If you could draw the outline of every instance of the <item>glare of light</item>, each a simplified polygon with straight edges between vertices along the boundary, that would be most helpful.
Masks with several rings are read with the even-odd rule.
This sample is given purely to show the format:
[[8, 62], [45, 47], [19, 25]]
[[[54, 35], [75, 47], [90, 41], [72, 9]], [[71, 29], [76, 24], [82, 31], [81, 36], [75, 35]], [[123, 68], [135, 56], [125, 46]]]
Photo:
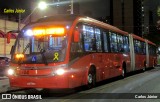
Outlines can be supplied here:
[[8, 75], [13, 75], [14, 74], [14, 70], [12, 69], [8, 69]]
[[51, 29], [46, 29], [46, 34], [64, 34], [64, 30], [65, 32], [64, 28], [49, 28]]
[[123, 54], [123, 56], [127, 57], [128, 55], [127, 54]]
[[66, 26], [67, 29], [69, 29], [69, 26]]
[[73, 78], [74, 78], [74, 75], [70, 76]]
[[47, 6], [46, 2], [42, 1], [38, 4], [38, 8], [42, 10], [46, 9], [47, 7]]
[[24, 58], [24, 54], [16, 54], [16, 57], [17, 59]]
[[45, 29], [34, 29], [33, 31], [33, 35], [37, 36], [46, 35], [48, 34], [49, 36], [49, 34], [54, 35], [64, 35], [65, 33], [65, 29], [63, 28], [49, 28]]
[[119, 68], [119, 72], [120, 71], [123, 69]]
[[33, 36], [33, 34], [32, 30], [28, 29], [25, 33], [25, 35], [29, 36]]
[[45, 29], [34, 29], [33, 31], [33, 35], [37, 36], [42, 35], [46, 34], [45, 33]]
[[65, 70], [63, 69], [58, 69], [56, 72], [57, 75], [63, 75], [65, 72]]

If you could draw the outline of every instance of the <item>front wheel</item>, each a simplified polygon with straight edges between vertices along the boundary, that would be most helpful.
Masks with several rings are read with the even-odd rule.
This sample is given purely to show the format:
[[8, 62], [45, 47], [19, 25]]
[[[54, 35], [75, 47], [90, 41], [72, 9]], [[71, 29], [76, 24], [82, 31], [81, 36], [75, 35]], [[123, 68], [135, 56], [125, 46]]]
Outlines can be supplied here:
[[90, 70], [87, 77], [87, 83], [88, 81], [87, 88], [89, 89], [95, 86], [96, 82], [96, 74], [94, 70]]

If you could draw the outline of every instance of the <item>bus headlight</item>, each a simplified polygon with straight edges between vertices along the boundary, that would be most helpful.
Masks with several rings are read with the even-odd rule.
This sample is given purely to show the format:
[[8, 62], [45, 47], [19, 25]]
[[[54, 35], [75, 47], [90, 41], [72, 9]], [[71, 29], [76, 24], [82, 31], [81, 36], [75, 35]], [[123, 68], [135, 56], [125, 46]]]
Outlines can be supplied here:
[[63, 75], [65, 72], [65, 70], [63, 69], [57, 69], [56, 72], [57, 75]]
[[9, 75], [13, 75], [14, 74], [14, 70], [12, 69], [8, 69], [7, 74]]

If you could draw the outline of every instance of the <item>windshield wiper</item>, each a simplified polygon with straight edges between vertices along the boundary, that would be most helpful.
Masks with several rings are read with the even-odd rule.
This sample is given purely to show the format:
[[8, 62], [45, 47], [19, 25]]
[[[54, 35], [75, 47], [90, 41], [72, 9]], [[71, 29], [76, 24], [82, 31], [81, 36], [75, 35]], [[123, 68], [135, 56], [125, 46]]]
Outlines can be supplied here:
[[[23, 55], [25, 53], [28, 47], [30, 47], [30, 43], [28, 43], [25, 47], [22, 53]], [[18, 61], [19, 66], [21, 63], [22, 58], [21, 57]]]
[[47, 60], [44, 54], [45, 52], [45, 50], [41, 48], [39, 44], [38, 43], [38, 47], [40, 51], [43, 61], [47, 66], [48, 64]]

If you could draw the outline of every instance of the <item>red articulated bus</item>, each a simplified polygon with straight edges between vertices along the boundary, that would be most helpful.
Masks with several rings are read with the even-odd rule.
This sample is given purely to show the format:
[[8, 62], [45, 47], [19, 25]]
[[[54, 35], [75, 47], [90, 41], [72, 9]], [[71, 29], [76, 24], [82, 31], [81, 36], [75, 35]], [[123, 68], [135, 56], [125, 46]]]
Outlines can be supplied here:
[[11, 58], [10, 69], [8, 70], [8, 74], [10, 82], [11, 87], [30, 88], [50, 88], [54, 89], [63, 88], [73, 88], [84, 85], [91, 87], [95, 85], [95, 83], [113, 77], [122, 75], [123, 77], [129, 72], [133, 71], [147, 68], [156, 65], [156, 45], [148, 40], [144, 39], [133, 34], [130, 34], [115, 27], [88, 17], [79, 17], [71, 15], [57, 16], [43, 18], [39, 20], [24, 27], [19, 34], [16, 40], [15, 44], [12, 48], [11, 53]]

